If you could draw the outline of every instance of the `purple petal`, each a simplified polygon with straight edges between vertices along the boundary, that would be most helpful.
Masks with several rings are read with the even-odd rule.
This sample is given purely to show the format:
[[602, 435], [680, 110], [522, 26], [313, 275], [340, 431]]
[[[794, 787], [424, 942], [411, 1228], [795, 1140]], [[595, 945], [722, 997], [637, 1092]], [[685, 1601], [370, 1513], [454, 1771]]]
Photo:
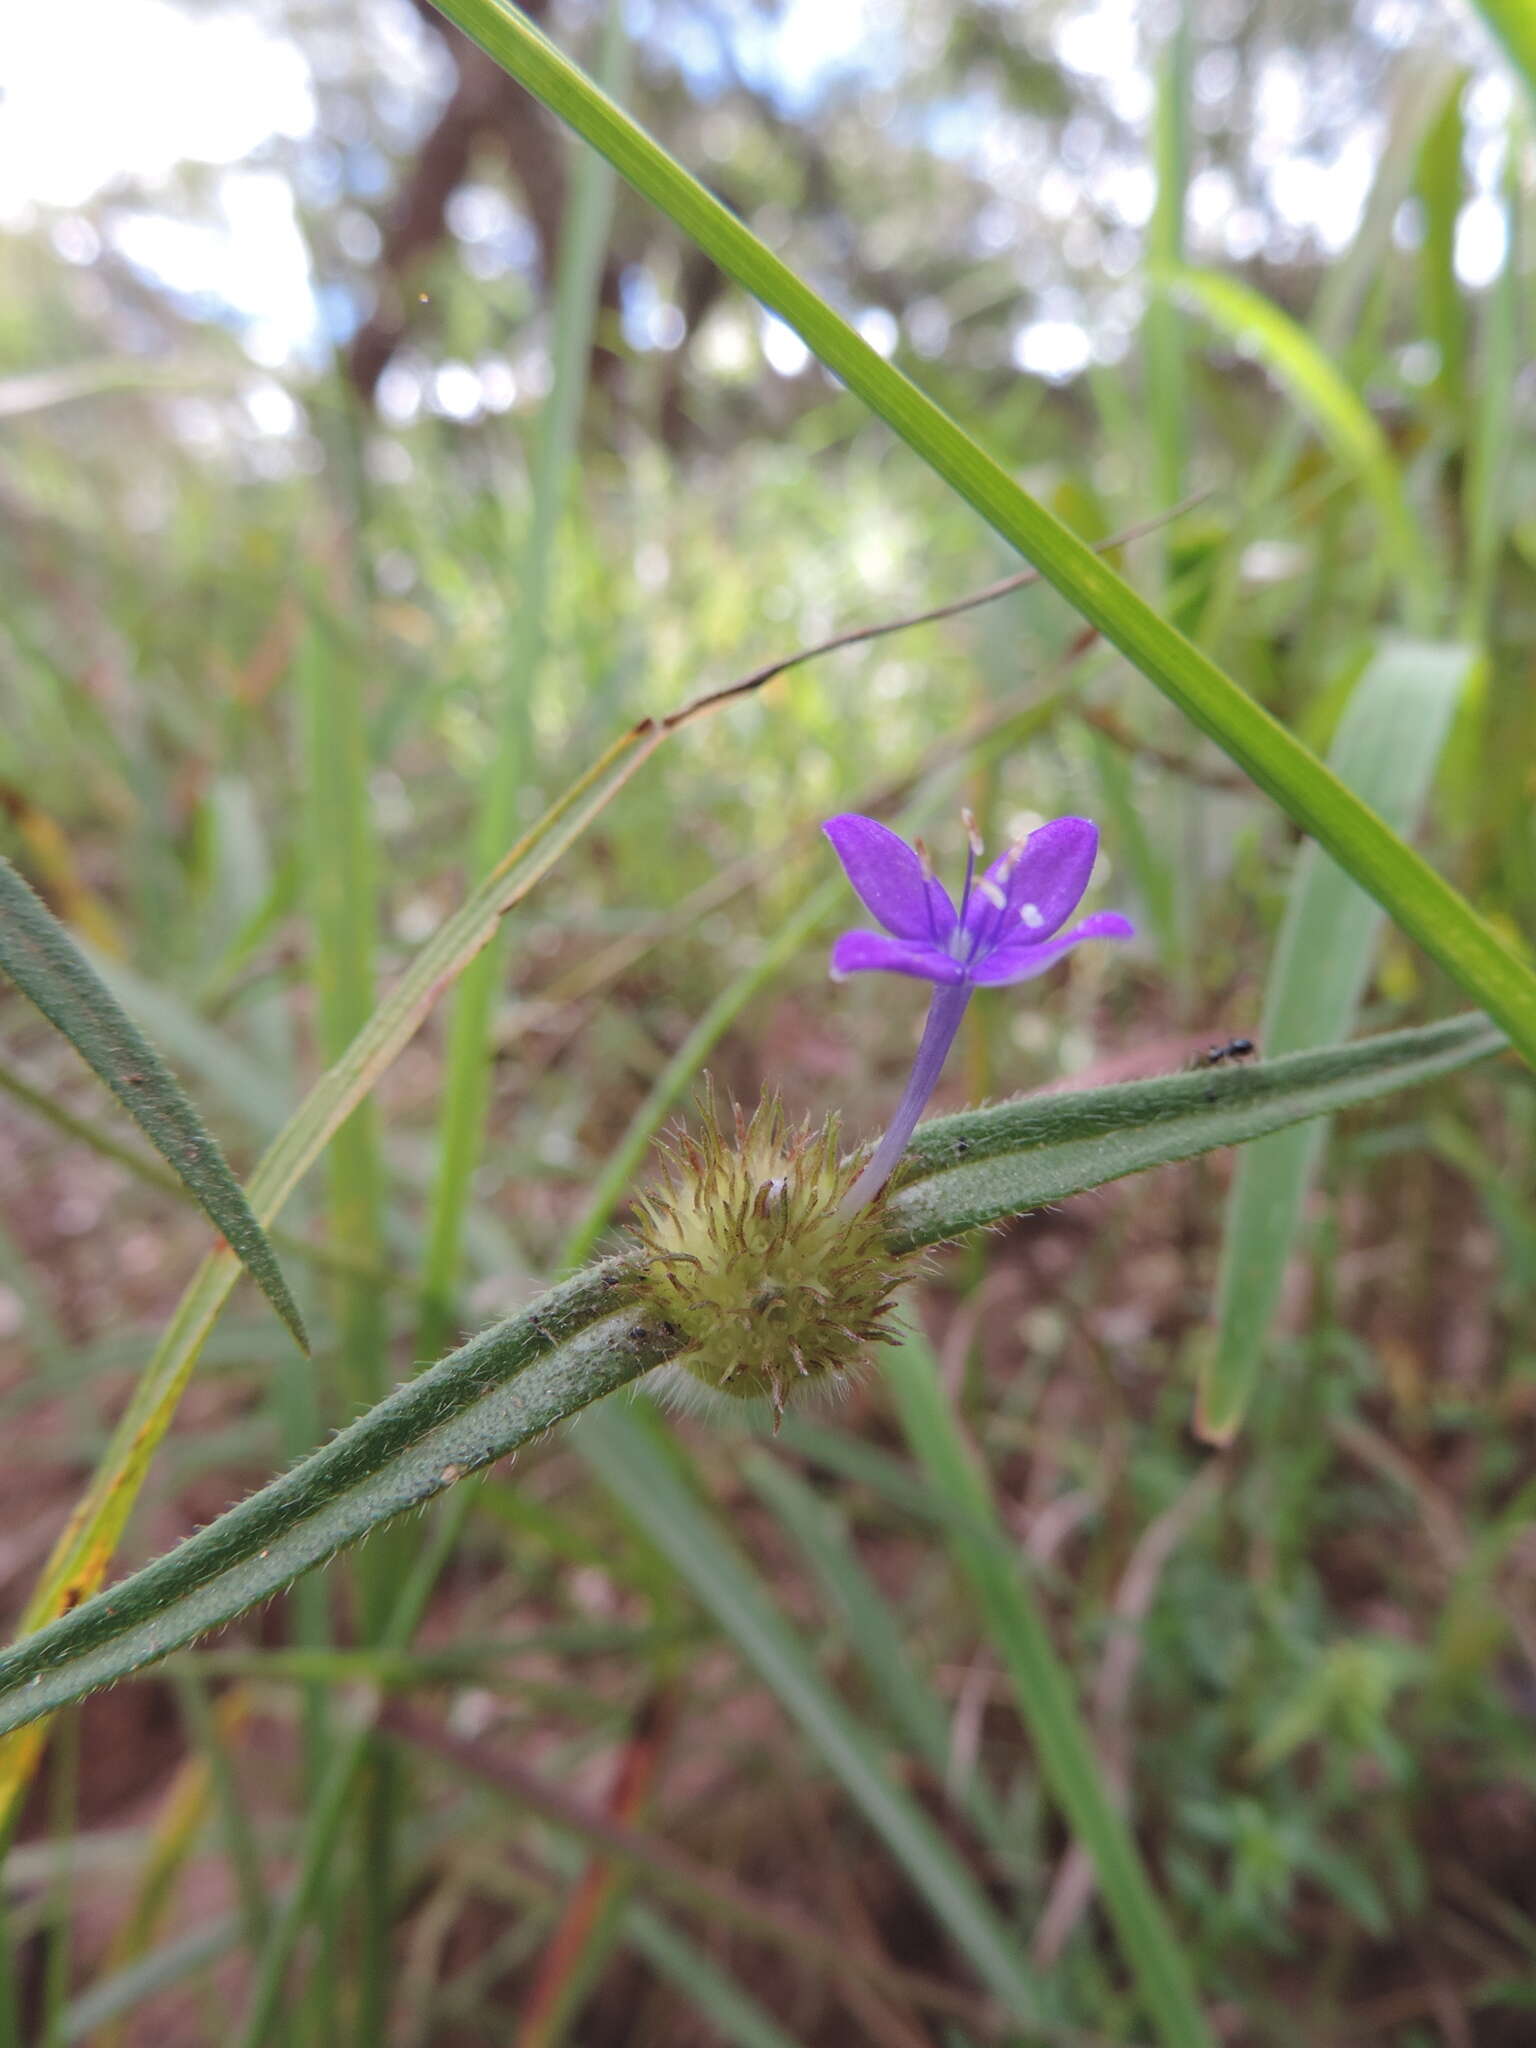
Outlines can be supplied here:
[[897, 938], [942, 946], [955, 928], [958, 918], [948, 892], [936, 881], [925, 876], [919, 856], [903, 839], [876, 820], [854, 814], [843, 814], [828, 821], [823, 828], [833, 846], [856, 893], [876, 920]]
[[1033, 943], [1020, 938], [999, 946], [970, 969], [970, 979], [978, 985], [1011, 985], [1040, 974], [1084, 939], [1129, 938], [1134, 936], [1134, 928], [1128, 919], [1115, 912], [1097, 912], [1083, 919], [1068, 932], [1043, 943]]
[[984, 880], [1005, 899], [1000, 907], [979, 887], [973, 888], [964, 920], [968, 931], [979, 935], [978, 951], [996, 945], [1011, 946], [1022, 930], [1030, 943], [1039, 944], [1057, 932], [1081, 900], [1095, 862], [1099, 837], [1097, 827], [1088, 819], [1069, 817], [1050, 822], [1031, 834], [1010, 870], [1011, 852], [992, 864]]
[[937, 983], [957, 984], [965, 978], [961, 964], [943, 949], [933, 944], [907, 942], [870, 932], [854, 931], [839, 937], [832, 951], [830, 971], [835, 980], [863, 971], [892, 972]]

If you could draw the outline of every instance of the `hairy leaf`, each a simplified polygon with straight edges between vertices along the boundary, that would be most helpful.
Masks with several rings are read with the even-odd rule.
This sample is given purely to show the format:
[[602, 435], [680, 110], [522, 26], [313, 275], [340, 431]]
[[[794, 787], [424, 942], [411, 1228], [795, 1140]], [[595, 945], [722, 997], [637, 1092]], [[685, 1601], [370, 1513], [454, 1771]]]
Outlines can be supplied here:
[[[517, 1316], [481, 1334], [406, 1385], [299, 1465], [145, 1568], [0, 1654], [0, 1733], [16, 1728], [150, 1662], [258, 1603], [375, 1526], [422, 1502], [674, 1354], [677, 1335], [619, 1312], [626, 1268], [610, 1260], [572, 1279]], [[1012, 1103], [938, 1120], [918, 1130], [909, 1156], [915, 1175], [891, 1199], [892, 1246], [920, 1246], [1152, 1166], [1177, 1161], [1434, 1078], [1500, 1049], [1507, 1041], [1485, 1018], [1473, 1015], [1230, 1073], [1203, 1072]]]
[[271, 1246], [220, 1149], [167, 1065], [109, 990], [59, 922], [10, 863], [0, 857], [0, 966], [75, 1048], [117, 1098], [190, 1191], [303, 1348], [309, 1350], [304, 1325]]

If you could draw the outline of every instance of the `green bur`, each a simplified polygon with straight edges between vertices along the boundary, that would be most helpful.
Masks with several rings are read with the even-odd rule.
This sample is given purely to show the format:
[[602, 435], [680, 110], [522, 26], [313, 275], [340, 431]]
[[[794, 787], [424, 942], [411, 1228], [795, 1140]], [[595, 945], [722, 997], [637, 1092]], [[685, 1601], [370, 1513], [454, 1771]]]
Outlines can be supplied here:
[[778, 1418], [794, 1389], [843, 1380], [859, 1362], [868, 1343], [897, 1341], [887, 1320], [897, 1287], [913, 1270], [915, 1256], [886, 1247], [883, 1199], [840, 1214], [859, 1168], [840, 1159], [837, 1120], [789, 1129], [779, 1098], [768, 1096], [748, 1120], [738, 1106], [731, 1136], [722, 1131], [712, 1098], [705, 1102], [699, 1134], [679, 1136], [663, 1150], [664, 1184], [639, 1198], [640, 1288], [654, 1314], [685, 1340], [677, 1363], [707, 1388], [737, 1398], [768, 1398]]

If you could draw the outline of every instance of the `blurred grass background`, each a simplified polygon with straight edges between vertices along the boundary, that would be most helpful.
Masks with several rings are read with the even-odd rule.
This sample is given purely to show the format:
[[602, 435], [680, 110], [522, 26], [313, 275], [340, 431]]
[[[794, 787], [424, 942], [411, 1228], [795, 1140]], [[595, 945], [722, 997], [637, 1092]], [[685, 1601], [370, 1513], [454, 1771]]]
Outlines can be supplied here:
[[[1082, 1857], [1043, 1798], [1011, 1683], [1010, 1612], [975, 1566], [973, 1515], [994, 1516], [1040, 1596], [1224, 2042], [1522, 2043], [1536, 2002], [1536, 1613], [1532, 1613], [1533, 1097], [1512, 1064], [1345, 1121], [1303, 1213], [1245, 1432], [1218, 1457], [1189, 1430], [1218, 1296], [1228, 1166], [1202, 1161], [1039, 1215], [934, 1264], [909, 1346], [838, 1411], [795, 1416], [773, 1441], [729, 1415], [583, 1423], [223, 1636], [63, 1723], [6, 1863], [0, 2042], [1145, 2041]], [[834, 632], [953, 599], [1016, 566], [888, 434], [468, 49], [409, 6], [71, 9], [80, 37], [13, 31], [10, 160], [26, 170], [0, 236], [0, 839], [174, 1064], [242, 1171], [496, 854], [627, 725]], [[546, 21], [775, 246], [1091, 540], [1207, 493], [1116, 563], [1296, 733], [1343, 758], [1349, 705], [1411, 632], [1455, 675], [1455, 706], [1419, 803], [1413, 734], [1378, 730], [1358, 768], [1500, 931], [1528, 944], [1536, 875], [1536, 526], [1531, 519], [1531, 103], [1475, 24], [1437, 6], [895, 9], [654, 5], [551, 9]], [[1069, 809], [1104, 825], [1095, 902], [1133, 911], [1140, 942], [974, 1007], [945, 1101], [1171, 1068], [1274, 1012], [1272, 961], [1320, 974], [1339, 908], [1275, 952], [1298, 849], [1283, 820], [1048, 593], [1030, 589], [975, 613], [825, 657], [677, 736], [615, 801], [396, 1062], [288, 1212], [281, 1251], [317, 1343], [310, 1367], [244, 1287], [214, 1334], [127, 1534], [124, 1563], [163, 1550], [463, 1332], [520, 1303], [612, 1229], [649, 1138], [701, 1073], [874, 1134], [901, 1084], [921, 1011], [897, 986], [826, 984], [824, 946], [850, 913], [815, 828], [830, 811], [879, 805], [953, 856], [964, 802], [992, 843]], [[205, 1242], [65, 1047], [10, 994], [0, 995], [0, 1595], [16, 1615]], [[1357, 1011], [1374, 1028], [1443, 1014], [1454, 992], [1388, 929]], [[387, 1639], [400, 1575], [435, 1543], [441, 1574], [412, 1640]], [[375, 1686], [387, 1701], [339, 1794]]]

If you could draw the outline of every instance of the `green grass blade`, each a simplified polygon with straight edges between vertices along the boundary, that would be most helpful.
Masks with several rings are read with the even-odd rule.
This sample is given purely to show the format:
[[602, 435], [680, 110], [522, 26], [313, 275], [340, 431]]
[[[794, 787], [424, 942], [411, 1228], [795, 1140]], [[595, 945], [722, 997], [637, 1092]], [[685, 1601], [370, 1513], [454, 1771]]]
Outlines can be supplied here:
[[[500, 742], [484, 786], [475, 825], [476, 868], [492, 862], [515, 831], [520, 786], [533, 778], [529, 754], [533, 700], [543, 667], [557, 533], [577, 442], [613, 197], [614, 177], [602, 159], [583, 147], [573, 168], [558, 260], [551, 350], [553, 384], [539, 420], [529, 517], [497, 720]], [[489, 1100], [493, 1010], [506, 965], [506, 947], [496, 942], [461, 977], [450, 1015], [435, 1177], [427, 1230], [418, 1350], [435, 1356], [450, 1335], [462, 1253], [464, 1220], [482, 1151]], [[600, 65], [606, 81], [620, 77], [627, 47], [619, 9], [609, 7]]]
[[1245, 1070], [1191, 1072], [1074, 1093], [1039, 1097], [932, 1121], [919, 1127], [906, 1156], [917, 1176], [900, 1186], [887, 1205], [891, 1240], [899, 1245], [921, 1245], [1062, 1199], [1113, 1179], [1268, 1135], [1272, 1131], [1435, 1079], [1501, 1049], [1507, 1041], [1487, 1019], [1472, 1013], [1444, 1023], [1260, 1063]]
[[754, 1451], [744, 1460], [744, 1477], [775, 1514], [803, 1554], [847, 1640], [864, 1665], [883, 1716], [928, 1767], [936, 1783], [945, 1784], [950, 1762], [949, 1717], [941, 1700], [920, 1675], [909, 1657], [899, 1619], [858, 1559], [843, 1520], [829, 1498], [812, 1489], [780, 1460]]
[[1100, 1888], [1146, 2008], [1167, 2048], [1195, 2048], [1212, 2043], [1181, 1948], [1141, 1862], [1133, 1837], [1108, 1790], [1068, 1674], [1055, 1654], [1044, 1614], [998, 1519], [987, 1480], [958, 1430], [930, 1349], [921, 1337], [911, 1332], [886, 1362], [886, 1377], [910, 1448], [940, 1493], [958, 1512], [947, 1534], [958, 1567], [971, 1584], [995, 1651], [1010, 1677], [1046, 1783], [1096, 1867]]
[[876, 1829], [983, 1980], [1010, 2011], [1027, 2020], [1035, 2013], [1039, 2000], [1016, 1935], [1000, 1921], [979, 1885], [941, 1834], [876, 1761], [864, 1728], [825, 1683], [801, 1641], [716, 1516], [698, 1498], [644, 1423], [612, 1406], [587, 1417], [572, 1439], [585, 1457], [796, 1721], [871, 1825]]
[[796, 2048], [795, 2038], [785, 2033], [745, 1990], [710, 1958], [708, 1951], [682, 1934], [665, 1916], [642, 1904], [627, 1904], [621, 1918], [622, 1938], [708, 2022], [715, 2038], [736, 2048]]
[[1431, 623], [1433, 595], [1440, 581], [1405, 494], [1402, 477], [1383, 430], [1337, 369], [1298, 323], [1239, 280], [1210, 271], [1184, 268], [1159, 281], [1192, 306], [1234, 344], [1249, 347], [1306, 412], [1338, 462], [1358, 479], [1376, 507], [1385, 543], [1407, 606], [1421, 628]]
[[168, 1067], [60, 925], [11, 864], [0, 857], [0, 965], [108, 1087], [195, 1198], [305, 1351], [309, 1346], [302, 1319], [265, 1234], [219, 1148]]
[[[320, 1055], [328, 1066], [342, 1056], [375, 1007], [376, 867], [369, 786], [370, 759], [364, 695], [365, 649], [349, 632], [326, 630], [323, 607], [316, 604], [296, 665], [304, 754], [304, 888], [311, 932], [310, 971]], [[390, 1990], [391, 1831], [387, 1780], [394, 1760], [375, 1755], [353, 1815], [361, 1875], [351, 1901], [358, 1925], [360, 1995], [351, 2036], [368, 2044], [380, 2038]], [[367, 1264], [380, 1264], [383, 1239], [383, 1195], [376, 1102], [370, 1094], [336, 1132], [325, 1154], [328, 1240]], [[333, 1287], [341, 1382], [353, 1411], [381, 1400], [390, 1382], [384, 1292], [368, 1282], [349, 1278]], [[351, 1574], [362, 1625], [371, 1629], [394, 1587], [395, 1535], [357, 1557]], [[333, 1740], [332, 1704], [317, 1688], [306, 1701], [304, 1765], [309, 1788], [322, 1784]], [[326, 1642], [331, 1628], [330, 1603], [319, 1585], [303, 1587], [295, 1604], [294, 1627], [310, 1643]], [[290, 1388], [284, 1409], [291, 1454], [301, 1454], [319, 1434], [304, 1390]], [[341, 2033], [333, 1972], [315, 1971], [312, 2027], [332, 2041]], [[330, 1939], [343, 1907], [336, 1885], [321, 1907]], [[364, 508], [353, 504], [359, 526]]]
[[1507, 240], [1500, 272], [1484, 301], [1483, 326], [1477, 364], [1476, 392], [1465, 474], [1464, 517], [1467, 556], [1462, 627], [1464, 637], [1487, 645], [1493, 625], [1493, 607], [1513, 449], [1519, 440], [1512, 427], [1513, 400], [1519, 364], [1520, 332], [1520, 125], [1512, 120], [1507, 129], [1501, 198]]
[[[1218, 1293], [1216, 1342], [1200, 1379], [1198, 1428], [1211, 1442], [1230, 1442], [1246, 1413], [1308, 1190], [1327, 1138], [1327, 1122], [1315, 1121], [1272, 1136], [1241, 1157], [1228, 1201]], [[1331, 757], [1334, 769], [1398, 830], [1409, 832], [1421, 810], [1474, 661], [1470, 649], [1401, 641], [1384, 646], [1357, 684], [1341, 722]], [[1285, 1055], [1340, 1040], [1352, 1028], [1372, 967], [1383, 918], [1378, 906], [1314, 846], [1303, 850], [1290, 891], [1266, 993], [1261, 1037], [1266, 1054]]]
[[[376, 888], [360, 653], [351, 646], [332, 640], [317, 623], [300, 653], [297, 669], [305, 732], [306, 885], [312, 929], [311, 965], [321, 1057], [329, 1064], [342, 1058], [374, 1009]], [[382, 1195], [374, 1104], [366, 1098], [333, 1136], [326, 1159], [330, 1237], [345, 1253], [371, 1267], [382, 1263]], [[385, 1390], [384, 1298], [376, 1285], [354, 1281], [341, 1288], [342, 1351], [349, 1394], [358, 1403], [377, 1401]]]
[[[0, 1733], [29, 1727], [57, 1706], [144, 1665], [261, 1601], [371, 1528], [437, 1495], [461, 1478], [672, 1355], [679, 1341], [613, 1311], [622, 1265], [611, 1260], [578, 1276], [426, 1370], [297, 1466], [135, 1574], [0, 1653]], [[1265, 1063], [1244, 1073], [1191, 1073], [968, 1112], [920, 1127], [908, 1156], [914, 1176], [889, 1201], [892, 1247], [919, 1247], [1139, 1170], [1235, 1143], [1435, 1078], [1500, 1049], [1506, 1040], [1486, 1019], [1476, 1016]]]
[[[1147, 256], [1154, 275], [1180, 267], [1184, 260], [1184, 223], [1189, 171], [1188, 118], [1192, 37], [1191, 0], [1183, 0], [1176, 26], [1161, 54], [1157, 69], [1157, 97], [1154, 135], [1156, 198], [1148, 235]], [[1188, 442], [1188, 399], [1182, 314], [1168, 296], [1153, 292], [1148, 298], [1142, 321], [1147, 428], [1152, 435], [1156, 502], [1176, 503], [1184, 493]]]
[[291, 1106], [285, 1098], [285, 1077], [237, 1044], [178, 991], [138, 973], [120, 959], [91, 948], [85, 943], [93, 967], [121, 1006], [135, 1017], [182, 1071], [197, 1078], [199, 1085], [221, 1100], [224, 1110], [260, 1141], [268, 1142], [280, 1128]]
[[1476, 1002], [1502, 1023], [1528, 1063], [1536, 1064], [1536, 975], [1433, 869], [1393, 834], [1295, 738], [1164, 620], [830, 307], [504, 0], [440, 0], [440, 10], [584, 137], [730, 275], [778, 316], [942, 477], [1302, 827], [1320, 841]]
[[1438, 354], [1434, 389], [1448, 424], [1459, 420], [1465, 392], [1466, 310], [1455, 268], [1455, 233], [1463, 197], [1463, 149], [1465, 136], [1462, 106], [1466, 78], [1457, 72], [1422, 143], [1417, 171], [1417, 194], [1423, 210], [1424, 232], [1418, 258], [1422, 325]]
[[1527, 0], [1474, 0], [1474, 4], [1488, 27], [1501, 44], [1530, 99], [1531, 113], [1536, 116], [1536, 11]]
[[[1343, 355], [1357, 331], [1363, 310], [1393, 247], [1393, 228], [1410, 193], [1421, 142], [1443, 93], [1444, 65], [1430, 53], [1409, 50], [1386, 81], [1380, 99], [1388, 131], [1358, 228], [1345, 254], [1321, 275], [1307, 330], [1318, 352], [1328, 361]], [[1292, 408], [1275, 423], [1257, 460], [1244, 474], [1241, 504], [1231, 537], [1217, 565], [1211, 595], [1201, 617], [1201, 642], [1215, 652], [1229, 631], [1242, 594], [1241, 566], [1246, 544], [1276, 517], [1276, 502], [1294, 476], [1297, 460], [1309, 432], [1305, 418]]]

